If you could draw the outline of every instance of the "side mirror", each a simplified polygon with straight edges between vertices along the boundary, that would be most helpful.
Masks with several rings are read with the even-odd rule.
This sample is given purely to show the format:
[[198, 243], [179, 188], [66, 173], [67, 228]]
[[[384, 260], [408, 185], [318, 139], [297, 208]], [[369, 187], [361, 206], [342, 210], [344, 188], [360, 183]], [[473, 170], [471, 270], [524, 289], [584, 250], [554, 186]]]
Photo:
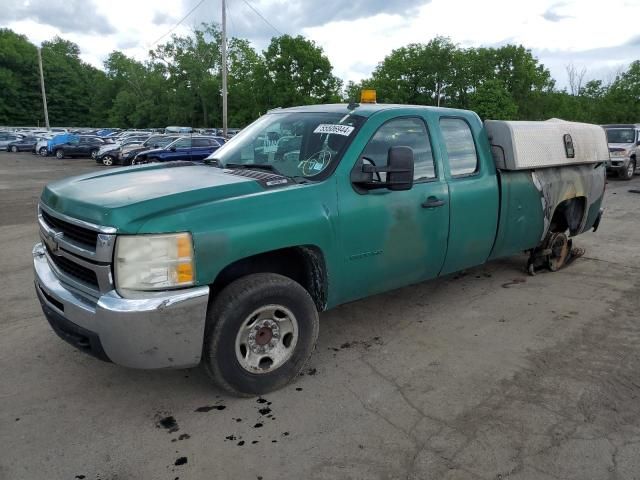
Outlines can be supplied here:
[[390, 190], [395, 191], [409, 190], [413, 187], [414, 169], [414, 156], [413, 151], [410, 147], [400, 146], [389, 148], [388, 159], [387, 185]]
[[[398, 191], [409, 190], [413, 187], [414, 169], [414, 156], [413, 151], [410, 147], [402, 146], [398, 146], [389, 148], [387, 166], [377, 166], [370, 164], [365, 164], [362, 158], [359, 162], [351, 175], [351, 181], [357, 186], [365, 190], [369, 190], [386, 188], [392, 191]], [[374, 181], [374, 173], [378, 179], [381, 172], [387, 172], [386, 182]]]

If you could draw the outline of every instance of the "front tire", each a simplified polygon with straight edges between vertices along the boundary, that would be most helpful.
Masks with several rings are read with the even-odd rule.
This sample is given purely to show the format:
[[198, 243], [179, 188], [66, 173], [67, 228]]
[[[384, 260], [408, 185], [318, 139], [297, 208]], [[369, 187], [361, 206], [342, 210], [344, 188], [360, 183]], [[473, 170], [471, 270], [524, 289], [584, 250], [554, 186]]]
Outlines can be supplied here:
[[97, 150], [92, 150], [90, 153], [91, 158], [95, 160], [96, 157], [98, 152]]
[[265, 394], [283, 387], [299, 374], [309, 358], [317, 341], [319, 326], [318, 312], [310, 295], [300, 284], [282, 275], [267, 273], [249, 275], [233, 282], [224, 289], [210, 305], [207, 314], [203, 355], [203, 366], [216, 385], [234, 395], [248, 397]]
[[634, 175], [636, 167], [636, 161], [635, 159], [631, 159], [626, 169], [625, 170], [620, 172], [620, 178], [624, 179], [625, 180], [631, 180]]
[[48, 152], [46, 147], [41, 147], [38, 153], [39, 153], [40, 156], [45, 157], [48, 155]]
[[57, 149], [55, 153], [56, 158], [61, 159], [65, 158], [64, 157], [64, 151], [61, 149]]
[[14, 146], [11, 147], [11, 152], [16, 153], [18, 152], [18, 147], [14, 145]]
[[109, 155], [107, 155], [102, 158], [102, 164], [105, 166], [112, 166], [113, 164], [113, 160], [115, 159]]

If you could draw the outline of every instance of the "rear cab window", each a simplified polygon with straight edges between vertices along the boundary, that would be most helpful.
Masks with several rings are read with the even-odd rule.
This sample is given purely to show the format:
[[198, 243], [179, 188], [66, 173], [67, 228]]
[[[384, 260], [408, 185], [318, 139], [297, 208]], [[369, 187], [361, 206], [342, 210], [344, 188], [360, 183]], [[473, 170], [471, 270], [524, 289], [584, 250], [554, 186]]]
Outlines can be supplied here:
[[452, 118], [442, 117], [439, 123], [447, 154], [450, 172], [452, 177], [468, 176], [479, 172], [479, 160], [472, 132], [468, 123], [464, 120], [460, 118]]

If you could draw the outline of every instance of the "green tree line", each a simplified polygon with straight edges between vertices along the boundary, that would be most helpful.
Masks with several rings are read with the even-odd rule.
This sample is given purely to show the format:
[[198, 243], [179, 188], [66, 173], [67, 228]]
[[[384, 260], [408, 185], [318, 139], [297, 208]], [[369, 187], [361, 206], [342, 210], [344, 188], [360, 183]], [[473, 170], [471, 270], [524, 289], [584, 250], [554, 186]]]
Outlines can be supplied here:
[[[438, 37], [425, 44], [411, 44], [395, 50], [380, 62], [370, 77], [358, 83], [344, 83], [333, 74], [333, 67], [321, 48], [303, 36], [275, 36], [263, 52], [257, 52], [246, 39], [232, 38], [228, 40], [229, 125], [243, 127], [270, 108], [358, 100], [361, 88], [376, 88], [379, 102], [435, 105], [476, 110], [482, 118], [535, 120], [555, 117], [595, 123], [636, 122], [640, 114], [640, 61], [635, 61], [610, 82], [592, 80], [569, 91], [557, 89], [549, 71], [524, 46], [508, 45], [497, 48], [461, 48], [446, 38]], [[42, 57], [51, 125], [65, 126], [162, 127], [168, 125], [186, 125], [208, 127], [221, 125], [221, 32], [216, 24], [203, 24], [189, 35], [177, 36], [151, 50], [147, 61], [141, 62], [116, 51], [109, 55], [102, 70], [82, 62], [78, 45], [58, 37], [42, 44]], [[9, 29], [0, 29], [0, 125], [43, 125], [36, 46]]]

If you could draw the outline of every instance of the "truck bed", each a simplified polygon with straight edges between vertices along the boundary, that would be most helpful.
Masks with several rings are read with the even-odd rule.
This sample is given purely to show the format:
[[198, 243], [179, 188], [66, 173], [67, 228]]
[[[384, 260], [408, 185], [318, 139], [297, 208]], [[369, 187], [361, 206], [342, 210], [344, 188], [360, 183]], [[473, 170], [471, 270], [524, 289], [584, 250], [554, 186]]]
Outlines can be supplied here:
[[[534, 248], [544, 240], [554, 220], [554, 216], [561, 210], [566, 219], [570, 235], [573, 236], [593, 228], [599, 213], [604, 193], [605, 167], [603, 163], [513, 171], [497, 170], [500, 196], [499, 222], [495, 241], [489, 260], [511, 255]], [[570, 204], [572, 208], [564, 208]]]

